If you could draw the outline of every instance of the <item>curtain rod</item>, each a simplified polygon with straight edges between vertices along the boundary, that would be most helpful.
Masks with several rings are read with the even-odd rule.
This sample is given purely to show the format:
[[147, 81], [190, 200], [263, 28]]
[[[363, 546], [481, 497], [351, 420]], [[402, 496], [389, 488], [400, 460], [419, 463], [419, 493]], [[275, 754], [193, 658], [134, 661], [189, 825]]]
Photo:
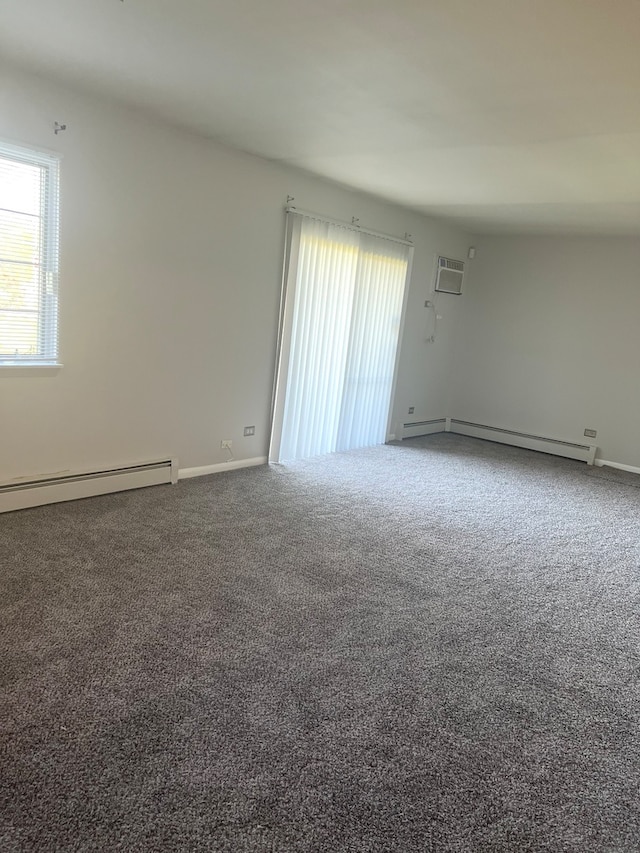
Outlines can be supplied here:
[[330, 224], [348, 228], [354, 231], [382, 238], [393, 242], [412, 247], [415, 245], [412, 241], [400, 238], [380, 232], [360, 227], [352, 222], [348, 222], [331, 218], [289, 205], [285, 207], [285, 212], [309, 217]]

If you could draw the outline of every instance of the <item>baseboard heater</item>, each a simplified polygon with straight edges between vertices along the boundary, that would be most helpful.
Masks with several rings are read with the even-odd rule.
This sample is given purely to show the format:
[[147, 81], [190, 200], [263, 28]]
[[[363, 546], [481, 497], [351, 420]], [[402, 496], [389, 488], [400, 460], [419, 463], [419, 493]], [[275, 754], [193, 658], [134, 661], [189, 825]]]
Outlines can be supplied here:
[[0, 484], [0, 513], [48, 504], [90, 497], [150, 486], [177, 482], [178, 476], [177, 460], [166, 459], [133, 465], [81, 472], [67, 472], [35, 478], [30, 480], [18, 479]]
[[413, 438], [445, 431], [446, 427], [446, 418], [435, 419], [409, 422], [403, 424], [403, 438]]
[[581, 444], [540, 436], [454, 419], [450, 419], [447, 424], [447, 431], [484, 439], [492, 441], [583, 461], [593, 466], [597, 449], [596, 445]]

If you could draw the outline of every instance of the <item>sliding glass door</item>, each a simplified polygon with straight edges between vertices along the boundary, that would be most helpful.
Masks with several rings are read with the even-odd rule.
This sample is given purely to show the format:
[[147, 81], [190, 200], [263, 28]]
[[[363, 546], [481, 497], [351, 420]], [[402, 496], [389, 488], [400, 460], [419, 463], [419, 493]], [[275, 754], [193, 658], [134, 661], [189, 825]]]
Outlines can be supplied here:
[[275, 395], [270, 461], [285, 461], [385, 442], [386, 438], [408, 269], [412, 249], [407, 243], [374, 235], [307, 215], [290, 212], [287, 224], [287, 249], [278, 370]]

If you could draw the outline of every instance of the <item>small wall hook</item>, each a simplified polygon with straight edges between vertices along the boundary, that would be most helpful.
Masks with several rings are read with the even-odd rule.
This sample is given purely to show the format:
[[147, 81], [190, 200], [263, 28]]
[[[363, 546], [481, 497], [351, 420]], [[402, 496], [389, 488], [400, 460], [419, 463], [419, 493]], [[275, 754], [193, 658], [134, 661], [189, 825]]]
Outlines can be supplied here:
[[66, 131], [68, 125], [64, 124], [60, 124], [60, 123], [56, 121], [54, 125], [54, 131], [55, 135], [57, 135], [62, 131]]
[[352, 221], [351, 219], [352, 225], [357, 226], [359, 225], [359, 218], [352, 216]]
[[288, 195], [286, 200], [287, 204], [288, 204], [294, 201], [295, 199], [295, 197]]

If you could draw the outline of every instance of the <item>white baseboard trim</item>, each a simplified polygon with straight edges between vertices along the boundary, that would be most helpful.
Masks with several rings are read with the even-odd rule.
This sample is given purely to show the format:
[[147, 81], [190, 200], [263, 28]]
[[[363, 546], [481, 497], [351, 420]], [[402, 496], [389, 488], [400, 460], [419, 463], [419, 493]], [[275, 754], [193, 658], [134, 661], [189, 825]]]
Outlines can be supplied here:
[[402, 439], [422, 436], [446, 431], [447, 418], [441, 418], [408, 422], [403, 424]]
[[204, 466], [180, 469], [178, 473], [178, 479], [180, 480], [193, 478], [222, 472], [267, 464], [268, 460], [266, 456], [264, 456], [213, 464]]
[[611, 467], [615, 469], [621, 470], [637, 474], [640, 474], [640, 467], [632, 466], [607, 460], [600, 459], [596, 459], [594, 464], [598, 467]]

